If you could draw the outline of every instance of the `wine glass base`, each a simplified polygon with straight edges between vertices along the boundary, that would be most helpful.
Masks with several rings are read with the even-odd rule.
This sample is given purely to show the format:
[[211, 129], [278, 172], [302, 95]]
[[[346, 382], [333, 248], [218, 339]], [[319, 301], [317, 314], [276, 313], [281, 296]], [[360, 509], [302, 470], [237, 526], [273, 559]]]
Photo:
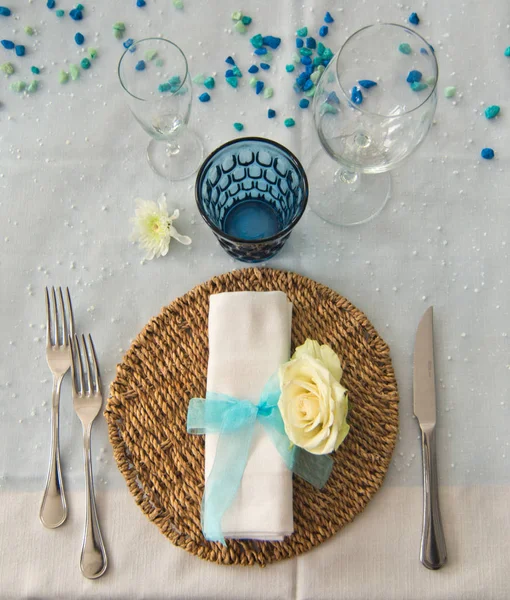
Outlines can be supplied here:
[[198, 169], [202, 161], [204, 154], [204, 149], [201, 139], [192, 131], [188, 129], [170, 143], [165, 141], [151, 140], [147, 149], [147, 156], [149, 164], [155, 173], [168, 180], [173, 181], [177, 181], [185, 179], [194, 174]]
[[338, 226], [354, 226], [368, 222], [380, 213], [386, 204], [391, 194], [391, 177], [389, 172], [375, 174], [349, 173], [347, 169], [335, 161], [325, 151], [320, 151], [315, 154], [307, 170], [307, 174], [310, 187], [310, 195], [309, 204], [313, 212], [328, 223]]

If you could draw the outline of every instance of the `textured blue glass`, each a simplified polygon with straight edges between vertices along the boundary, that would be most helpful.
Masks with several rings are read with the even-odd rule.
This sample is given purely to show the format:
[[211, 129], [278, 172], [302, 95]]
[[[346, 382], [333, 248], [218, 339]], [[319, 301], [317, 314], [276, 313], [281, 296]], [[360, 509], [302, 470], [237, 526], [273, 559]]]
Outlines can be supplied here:
[[231, 255], [239, 260], [252, 263], [267, 260], [276, 254], [282, 247], [305, 210], [308, 197], [308, 183], [303, 167], [294, 155], [284, 147], [272, 141], [261, 138], [242, 138], [227, 143], [214, 151], [205, 161], [198, 174], [196, 182], [196, 200], [201, 215], [215, 234], [223, 248]]

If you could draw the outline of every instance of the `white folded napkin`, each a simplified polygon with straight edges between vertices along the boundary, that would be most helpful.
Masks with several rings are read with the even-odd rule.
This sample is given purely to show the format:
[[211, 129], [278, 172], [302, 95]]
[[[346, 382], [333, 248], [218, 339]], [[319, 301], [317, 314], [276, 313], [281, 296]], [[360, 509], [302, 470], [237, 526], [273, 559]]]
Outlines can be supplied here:
[[[207, 383], [207, 391], [226, 394], [241, 399], [250, 400], [256, 404], [267, 381], [290, 356], [292, 305], [283, 292], [231, 292], [210, 296], [209, 321], [209, 357]], [[223, 517], [222, 528], [225, 538], [248, 539], [278, 541], [293, 533], [292, 473], [288, 470], [278, 452], [258, 421], [255, 428], [247, 466], [236, 498]], [[205, 444], [205, 474], [207, 479], [214, 461], [218, 435], [207, 434]]]

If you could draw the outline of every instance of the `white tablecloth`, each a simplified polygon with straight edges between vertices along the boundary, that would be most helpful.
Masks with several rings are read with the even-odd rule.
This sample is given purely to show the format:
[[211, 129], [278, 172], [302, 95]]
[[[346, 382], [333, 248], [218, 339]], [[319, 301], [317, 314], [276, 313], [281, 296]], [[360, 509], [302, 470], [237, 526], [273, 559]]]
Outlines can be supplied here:
[[[27, 97], [8, 90], [9, 79], [0, 79], [0, 268], [0, 595], [4, 598], [190, 598], [339, 599], [508, 599], [510, 519], [509, 419], [510, 347], [508, 248], [510, 222], [507, 108], [510, 95], [509, 62], [503, 51], [510, 42], [507, 2], [431, 1], [409, 6], [379, 2], [253, 2], [184, 0], [186, 9], [178, 12], [169, 0], [147, 0], [147, 7], [138, 10], [133, 0], [86, 1], [83, 22], [57, 18], [42, 0], [9, 2], [14, 15], [0, 18], [0, 37], [27, 44], [26, 57], [17, 58], [0, 47], [0, 62], [11, 59], [18, 71], [10, 78], [30, 80], [29, 66], [42, 66], [40, 91]], [[185, 48], [193, 72], [220, 73], [209, 104], [194, 103], [191, 125], [202, 134], [208, 151], [236, 135], [232, 122], [243, 121], [246, 135], [264, 135], [287, 145], [306, 163], [317, 143], [309, 112], [297, 108], [290, 77], [283, 69], [294, 49], [293, 31], [302, 24], [317, 30], [327, 9], [335, 17], [327, 41], [335, 51], [355, 29], [380, 19], [404, 24], [412, 9], [421, 16], [420, 32], [435, 46], [440, 66], [440, 92], [436, 123], [424, 145], [394, 175], [394, 196], [378, 219], [360, 228], [336, 229], [307, 212], [282, 252], [268, 265], [301, 273], [336, 289], [364, 311], [391, 347], [401, 398], [401, 430], [393, 461], [383, 487], [363, 513], [326, 544], [299, 558], [262, 569], [222, 567], [205, 563], [170, 544], [136, 507], [114, 462], [102, 418], [93, 430], [93, 453], [99, 511], [110, 560], [107, 574], [95, 583], [82, 578], [79, 569], [84, 493], [80, 425], [72, 410], [68, 379], [62, 389], [61, 452], [70, 513], [65, 526], [50, 532], [39, 525], [38, 512], [48, 460], [51, 381], [44, 356], [44, 285], [70, 285], [78, 330], [93, 333], [106, 385], [133, 337], [162, 306], [211, 276], [242, 266], [226, 256], [195, 210], [192, 180], [170, 185], [153, 174], [144, 160], [147, 137], [128, 111], [115, 73], [122, 46], [112, 35], [112, 23], [124, 20], [130, 37], [164, 34]], [[438, 394], [438, 440], [440, 495], [450, 562], [442, 571], [429, 572], [417, 561], [421, 522], [421, 463], [417, 423], [412, 418], [412, 349], [418, 319], [429, 304], [435, 305]], [[182, 209], [178, 230], [194, 238], [191, 248], [174, 245], [167, 257], [140, 266], [140, 252], [128, 242], [135, 197], [154, 198], [167, 191], [170, 206]], [[254, 94], [247, 84], [247, 68], [251, 63], [248, 36], [260, 32], [284, 38], [265, 79], [276, 91], [270, 102]], [[85, 47], [97, 46], [99, 57], [77, 82], [58, 84], [58, 72], [83, 56], [73, 39], [76, 30], [87, 36]], [[237, 92], [224, 84], [225, 56], [234, 54], [246, 76]], [[254, 18], [247, 37], [232, 31], [231, 11], [240, 9]], [[501, 104], [501, 116], [489, 123], [481, 112], [488, 104]], [[478, 154], [485, 145], [496, 149], [495, 161], [482, 161]], [[454, 101], [443, 98], [442, 88], [456, 84], [458, 92]], [[296, 128], [285, 129], [283, 118], [294, 116]], [[30, 39], [22, 29], [34, 25], [38, 34]], [[267, 120], [267, 107], [276, 108], [279, 117]], [[72, 2], [57, 4], [68, 12]]]

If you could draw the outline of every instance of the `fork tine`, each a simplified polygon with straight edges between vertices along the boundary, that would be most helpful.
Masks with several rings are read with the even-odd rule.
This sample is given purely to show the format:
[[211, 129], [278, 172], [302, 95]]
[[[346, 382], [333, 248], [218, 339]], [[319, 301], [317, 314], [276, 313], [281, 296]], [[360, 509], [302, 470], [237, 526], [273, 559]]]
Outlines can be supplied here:
[[69, 326], [69, 333], [71, 338], [74, 337], [75, 333], [74, 324], [74, 318], [71, 300], [70, 295], [69, 288], [66, 288], [66, 297], [67, 307]]
[[82, 334], [82, 338], [84, 350], [84, 354], [86, 362], [87, 368], [87, 377], [88, 393], [92, 394], [93, 392], [91, 374], [91, 367], [89, 357], [89, 350], [87, 346], [86, 338], [85, 338], [84, 334]]
[[54, 334], [53, 342], [54, 341], [54, 346], [58, 346], [58, 319], [57, 304], [55, 288], [52, 285], [52, 318], [53, 320], [52, 327]]
[[101, 384], [96, 353], [94, 344], [91, 336], [89, 333], [89, 339], [91, 354], [94, 370], [94, 393], [99, 393]]
[[75, 358], [77, 349], [75, 343], [74, 339], [69, 335], [68, 341], [71, 351], [71, 374], [73, 393], [77, 394], [81, 391], [77, 389], [76, 382]]
[[51, 319], [50, 302], [48, 286], [45, 289], [45, 294], [46, 316], [46, 344], [48, 348], [52, 346], [51, 339], [51, 328], [52, 324]]
[[64, 304], [62, 290], [60, 286], [58, 289], [59, 294], [58, 296], [59, 304], [59, 308], [61, 320], [62, 338], [62, 346], [67, 346], [67, 333], [66, 318], [66, 314], [64, 308]]
[[79, 364], [79, 370], [78, 370], [80, 389], [80, 393], [85, 393], [83, 377], [83, 365], [81, 355], [81, 350], [78, 336], [75, 333], [74, 338], [75, 344], [77, 352], [76, 352]]

